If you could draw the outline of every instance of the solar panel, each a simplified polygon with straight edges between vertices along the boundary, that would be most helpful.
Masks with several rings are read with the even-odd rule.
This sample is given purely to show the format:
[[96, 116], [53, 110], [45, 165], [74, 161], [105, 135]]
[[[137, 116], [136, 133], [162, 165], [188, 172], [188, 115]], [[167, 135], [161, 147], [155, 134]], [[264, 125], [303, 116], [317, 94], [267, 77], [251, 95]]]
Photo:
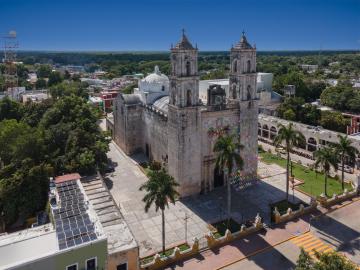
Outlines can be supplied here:
[[87, 206], [84, 200], [84, 195], [78, 185], [76, 179], [58, 184], [56, 184], [57, 190], [60, 200], [60, 204], [58, 209], [54, 209], [53, 213], [59, 246], [60, 250], [67, 248], [97, 239], [94, 225], [87, 212]]

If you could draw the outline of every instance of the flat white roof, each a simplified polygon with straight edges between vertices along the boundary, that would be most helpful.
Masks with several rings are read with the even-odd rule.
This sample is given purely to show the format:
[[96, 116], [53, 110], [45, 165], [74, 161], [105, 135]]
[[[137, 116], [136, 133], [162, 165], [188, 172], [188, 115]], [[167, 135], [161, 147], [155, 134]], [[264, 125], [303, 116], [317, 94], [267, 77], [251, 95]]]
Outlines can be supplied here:
[[0, 236], [0, 268], [5, 269], [20, 265], [20, 264], [32, 261], [55, 253], [59, 251], [59, 246], [55, 230], [51, 224], [47, 224], [45, 225], [13, 233]]

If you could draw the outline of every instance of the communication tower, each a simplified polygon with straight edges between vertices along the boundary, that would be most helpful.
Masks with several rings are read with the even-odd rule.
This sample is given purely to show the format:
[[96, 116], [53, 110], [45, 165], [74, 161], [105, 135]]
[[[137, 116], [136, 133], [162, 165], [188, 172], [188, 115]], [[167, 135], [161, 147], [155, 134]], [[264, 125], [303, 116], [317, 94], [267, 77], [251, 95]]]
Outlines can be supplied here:
[[5, 83], [4, 92], [8, 95], [13, 96], [13, 91], [16, 91], [17, 85], [18, 87], [17, 65], [16, 61], [17, 55], [17, 50], [19, 46], [17, 39], [17, 36], [16, 31], [10, 31], [7, 35], [3, 36], [4, 42], [4, 55], [3, 62], [5, 65], [4, 77]]

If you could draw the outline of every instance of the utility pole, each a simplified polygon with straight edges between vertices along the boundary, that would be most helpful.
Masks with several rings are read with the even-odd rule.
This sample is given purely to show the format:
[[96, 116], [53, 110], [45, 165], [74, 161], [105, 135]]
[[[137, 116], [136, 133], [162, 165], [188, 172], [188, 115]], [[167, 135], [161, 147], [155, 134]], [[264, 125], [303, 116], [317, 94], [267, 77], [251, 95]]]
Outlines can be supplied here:
[[185, 215], [184, 219], [185, 225], [185, 243], [187, 243], [187, 221], [189, 218], [189, 217], [186, 211], [185, 210]]

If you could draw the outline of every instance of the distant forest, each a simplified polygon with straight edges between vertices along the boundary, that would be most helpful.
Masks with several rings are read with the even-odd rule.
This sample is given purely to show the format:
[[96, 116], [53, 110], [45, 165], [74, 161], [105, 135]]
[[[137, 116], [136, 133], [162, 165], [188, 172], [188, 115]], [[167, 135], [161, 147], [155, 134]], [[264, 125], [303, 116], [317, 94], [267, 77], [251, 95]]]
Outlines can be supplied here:
[[[58, 52], [36, 51], [19, 51], [17, 54], [19, 60], [27, 64], [43, 63], [41, 64], [51, 63], [65, 65], [85, 65], [91, 63], [95, 63], [99, 64], [105, 61], [127, 61], [131, 62], [150, 61], [165, 61], [169, 60], [169, 52]], [[257, 56], [293, 56], [297, 57], [308, 56], [315, 56], [319, 55], [320, 51], [258, 51]], [[229, 51], [199, 51], [199, 59], [204, 58], [211, 57], [228, 59], [229, 55]], [[327, 56], [341, 54], [353, 54], [358, 51], [321, 51], [321, 55]], [[1, 52], [1, 58], [3, 58], [3, 53]]]

